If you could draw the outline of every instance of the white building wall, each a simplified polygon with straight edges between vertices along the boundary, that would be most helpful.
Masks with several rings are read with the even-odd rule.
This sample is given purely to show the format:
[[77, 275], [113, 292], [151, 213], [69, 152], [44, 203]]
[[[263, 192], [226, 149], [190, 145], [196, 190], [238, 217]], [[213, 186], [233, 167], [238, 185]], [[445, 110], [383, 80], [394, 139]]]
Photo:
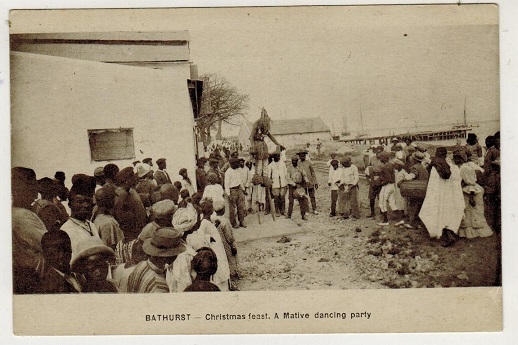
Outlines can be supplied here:
[[[185, 68], [189, 69], [188, 64], [169, 67], [165, 70], [159, 70], [25, 53], [13, 52], [11, 56], [11, 84], [12, 166], [25, 166], [35, 170], [38, 178], [46, 176], [52, 177], [57, 169], [66, 172], [68, 184], [73, 173], [93, 174], [95, 167], [107, 165], [108, 161], [97, 162], [91, 161], [87, 129], [133, 128], [136, 161], [150, 156], [155, 160], [161, 157], [167, 158], [170, 175], [175, 177], [180, 167], [186, 167], [190, 175], [194, 176], [195, 163], [193, 131], [194, 121], [188, 93]], [[111, 161], [121, 168], [131, 165], [131, 160]]]

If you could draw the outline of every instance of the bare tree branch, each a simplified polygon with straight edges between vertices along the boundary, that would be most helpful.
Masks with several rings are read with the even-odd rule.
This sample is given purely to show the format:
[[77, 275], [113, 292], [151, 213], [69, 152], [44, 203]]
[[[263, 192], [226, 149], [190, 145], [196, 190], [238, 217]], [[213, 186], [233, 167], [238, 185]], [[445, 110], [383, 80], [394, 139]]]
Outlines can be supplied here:
[[[221, 123], [224, 122], [233, 125], [239, 125], [230, 121], [239, 117], [243, 117], [246, 109], [248, 109], [249, 96], [242, 94], [223, 77], [216, 74], [209, 74], [202, 77], [204, 81], [204, 90], [202, 98], [201, 116], [197, 118], [197, 126], [202, 129], [208, 128], [217, 130], [216, 138], [221, 139]], [[201, 131], [207, 133], [206, 131]]]

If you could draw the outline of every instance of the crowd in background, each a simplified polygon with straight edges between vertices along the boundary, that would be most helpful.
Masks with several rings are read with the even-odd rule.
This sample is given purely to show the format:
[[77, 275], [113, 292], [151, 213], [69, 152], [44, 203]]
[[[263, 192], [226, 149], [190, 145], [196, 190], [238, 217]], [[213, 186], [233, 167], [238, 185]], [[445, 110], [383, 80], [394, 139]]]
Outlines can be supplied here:
[[464, 146], [459, 143], [449, 150], [444, 147], [437, 147], [432, 157], [426, 148], [414, 144], [408, 137], [401, 141], [395, 138], [388, 150], [383, 146], [372, 146], [365, 154], [365, 174], [369, 183], [370, 217], [375, 217], [376, 203], [377, 198], [382, 220], [380, 226], [389, 225], [389, 211], [393, 214], [394, 224], [411, 228], [426, 228], [432, 238], [442, 238], [445, 246], [453, 246], [458, 236], [468, 238], [489, 236], [496, 232], [500, 232], [501, 225], [500, 204], [500, 133], [485, 138], [485, 151], [474, 133], [469, 133]]

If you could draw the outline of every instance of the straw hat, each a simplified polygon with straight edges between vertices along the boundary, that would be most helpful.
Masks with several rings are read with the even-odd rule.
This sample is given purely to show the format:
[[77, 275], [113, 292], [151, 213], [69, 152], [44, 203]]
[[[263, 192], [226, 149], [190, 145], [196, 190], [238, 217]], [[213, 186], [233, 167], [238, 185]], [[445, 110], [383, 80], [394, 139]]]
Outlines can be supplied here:
[[141, 178], [148, 174], [151, 170], [152, 168], [149, 164], [145, 163], [141, 163], [136, 166], [136, 172], [139, 178]]
[[90, 236], [80, 241], [77, 245], [76, 255], [72, 259], [70, 265], [72, 269], [76, 268], [83, 260], [93, 255], [99, 254], [103, 254], [109, 257], [115, 257], [115, 253], [110, 247], [106, 246], [100, 238], [96, 236]]
[[176, 256], [180, 254], [186, 250], [186, 246], [182, 241], [182, 233], [179, 231], [170, 227], [163, 227], [165, 228], [160, 228], [153, 232], [151, 238], [145, 240], [143, 244], [143, 249], [145, 253], [151, 256], [160, 257], [169, 257]]

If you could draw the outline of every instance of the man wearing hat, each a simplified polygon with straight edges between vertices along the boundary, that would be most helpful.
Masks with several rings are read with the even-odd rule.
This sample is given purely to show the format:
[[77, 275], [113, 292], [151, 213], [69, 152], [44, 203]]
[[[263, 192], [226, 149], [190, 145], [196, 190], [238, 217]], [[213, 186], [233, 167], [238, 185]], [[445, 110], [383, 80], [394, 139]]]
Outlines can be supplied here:
[[[404, 143], [403, 151], [404, 153], [405, 158], [407, 158], [415, 151], [415, 144], [413, 144], [413, 141], [411, 137], [408, 136], [403, 139]], [[406, 159], [405, 160], [404, 162], [406, 162]]]
[[146, 158], [142, 160], [142, 163], [149, 165], [150, 167], [154, 167], [153, 166], [152, 158]]
[[103, 170], [106, 182], [103, 187], [107, 187], [113, 189], [115, 192], [116, 188], [117, 190], [116, 177], [119, 172], [119, 168], [116, 164], [110, 163], [105, 166]]
[[141, 199], [143, 204], [145, 208], [151, 207], [151, 194], [155, 191], [156, 185], [155, 181], [153, 179], [153, 173], [150, 165], [142, 163], [136, 166], [136, 171], [138, 179], [139, 179], [136, 187], [135, 188]]
[[185, 243], [182, 240], [182, 233], [170, 227], [165, 227], [159, 229], [153, 233], [151, 238], [146, 239], [143, 244], [143, 250], [149, 256], [148, 260], [140, 262], [135, 268], [128, 278], [127, 292], [138, 293], [166, 293], [170, 291], [166, 280], [166, 270], [167, 266], [172, 265], [179, 254], [183, 253], [186, 249]]
[[370, 157], [368, 165], [366, 167], [365, 172], [369, 185], [369, 190], [368, 195], [370, 207], [370, 213], [369, 217], [374, 219], [375, 215], [375, 199], [379, 195], [381, 188], [379, 181], [379, 173], [383, 165], [379, 159], [379, 155], [384, 152], [384, 148], [381, 144], [373, 148], [374, 155]]
[[115, 202], [113, 215], [118, 222], [124, 234], [125, 241], [130, 241], [135, 239], [147, 223], [147, 213], [140, 197], [136, 190], [134, 189], [137, 183], [137, 177], [132, 167], [126, 167], [117, 174], [117, 182], [119, 186], [116, 191], [117, 195]]
[[104, 176], [104, 167], [97, 167], [94, 171], [94, 176], [96, 183], [96, 191], [102, 187], [106, 182], [106, 180]]
[[401, 161], [405, 161], [406, 159], [406, 157], [403, 150], [403, 145], [399, 142], [394, 145], [395, 149], [395, 158], [400, 160]]
[[483, 154], [482, 146], [479, 144], [477, 136], [475, 133], [468, 133], [468, 135], [466, 141], [465, 150], [469, 160], [480, 166], [482, 166], [484, 161]]
[[[413, 180], [428, 181], [429, 177], [429, 173], [426, 167], [427, 164], [425, 160], [425, 155], [421, 152], [417, 151], [413, 153], [412, 157], [415, 162], [410, 168], [409, 172]], [[409, 219], [409, 223], [404, 226], [410, 228], [417, 228], [422, 223], [418, 217], [424, 199], [417, 197], [407, 196], [408, 206], [407, 210]]]
[[252, 211], [252, 197], [253, 193], [252, 184], [252, 180], [254, 173], [253, 163], [249, 161], [243, 162], [240, 159], [240, 162], [243, 166], [241, 173], [242, 173], [244, 186], [245, 186], [245, 205], [246, 213], [251, 215]]
[[172, 181], [167, 171], [165, 170], [167, 165], [166, 163], [166, 159], [165, 158], [161, 158], [156, 161], [156, 162], [158, 166], [158, 170], [154, 173], [154, 178], [157, 184], [157, 186], [160, 186], [166, 183], [172, 183]]
[[332, 155], [333, 159], [329, 163], [330, 166], [328, 176], [328, 185], [331, 191], [331, 207], [329, 217], [336, 217], [336, 210], [338, 195], [339, 186], [341, 182], [342, 174], [342, 169], [339, 165], [339, 161], [333, 158], [337, 155]]
[[270, 179], [272, 180], [272, 192], [275, 206], [275, 210], [278, 216], [285, 215], [285, 198], [287, 190], [288, 178], [287, 173], [288, 175], [287, 168], [285, 162], [280, 160], [280, 152], [278, 149], [273, 155], [273, 161], [269, 164], [269, 168], [268, 170]]
[[202, 157], [198, 159], [197, 164], [197, 168], [195, 172], [196, 178], [197, 191], [201, 193], [203, 193], [204, 189], [207, 184], [206, 177], [207, 177], [206, 168], [207, 159], [204, 157]]
[[236, 207], [237, 209], [237, 216], [240, 227], [246, 228], [244, 221], [245, 210], [244, 193], [245, 187], [244, 187], [241, 173], [237, 170], [239, 167], [239, 159], [231, 156], [230, 161], [230, 167], [225, 174], [225, 181], [224, 185], [225, 191], [228, 196], [230, 221], [234, 227], [238, 227], [236, 220]]
[[395, 137], [391, 139], [392, 146], [390, 147], [390, 151], [393, 152], [397, 151], [397, 147], [395, 146], [399, 143], [399, 139], [396, 137]]
[[92, 216], [93, 206], [94, 206], [93, 199], [95, 188], [95, 180], [93, 177], [84, 175], [85, 176], [79, 176], [74, 182], [69, 194], [69, 205], [71, 212], [70, 219], [61, 226], [61, 230], [65, 231], [70, 237], [72, 249], [72, 257], [77, 253], [77, 246], [80, 241], [89, 237], [99, 237], [98, 229], [90, 220]]
[[207, 171], [207, 176], [211, 175], [209, 174], [215, 174], [218, 179], [219, 180], [215, 183], [222, 185], [223, 183], [222, 175], [219, 168], [219, 160], [215, 158], [210, 158], [209, 161], [209, 168]]
[[173, 215], [177, 209], [176, 205], [172, 200], [166, 199], [167, 200], [162, 200], [154, 204], [151, 209], [151, 215], [152, 221], [145, 226], [142, 230], [138, 237], [142, 241], [152, 237], [152, 233], [161, 227], [165, 227], [170, 226], [172, 221]]
[[399, 210], [396, 205], [395, 200], [395, 176], [394, 165], [389, 162], [391, 156], [389, 152], [384, 152], [379, 153], [379, 158], [383, 165], [380, 170], [379, 177], [379, 183], [381, 186], [379, 197], [379, 205], [383, 219], [383, 221], [377, 225], [384, 226], [389, 225], [388, 216], [388, 211], [389, 207], [392, 211], [398, 212]]
[[120, 228], [119, 224], [113, 216], [113, 211], [115, 202], [116, 194], [112, 189], [103, 187], [95, 192], [95, 197], [97, 208], [93, 222], [98, 229], [99, 237], [102, 239], [103, 243], [114, 250], [118, 242], [124, 239], [124, 234]]
[[305, 194], [307, 184], [308, 180], [305, 170], [298, 164], [298, 156], [294, 155], [292, 158], [291, 163], [287, 168], [288, 172], [288, 209], [287, 213], [286, 218], [290, 219], [292, 215], [294, 203], [294, 199], [298, 199], [301, 215], [302, 220], [307, 220], [305, 215], [309, 210], [307, 198]]
[[[341, 163], [342, 167], [339, 188], [341, 196], [339, 206], [339, 211], [346, 219], [349, 212], [353, 220], [360, 219], [360, 211], [358, 201], [358, 192], [359, 174], [357, 166], [353, 164], [350, 156], [347, 156], [342, 159]], [[350, 210], [346, 209], [350, 207]]]
[[54, 203], [54, 199], [57, 197], [58, 187], [51, 178], [46, 177], [38, 180], [38, 190], [41, 196], [41, 199], [36, 200], [34, 204], [34, 211], [43, 222], [49, 231], [58, 230], [64, 222], [65, 223], [68, 219], [68, 215]]
[[46, 227], [36, 214], [31, 211], [31, 204], [36, 198], [38, 193], [37, 188], [36, 175], [34, 170], [21, 167], [14, 167], [11, 171], [12, 205], [12, 244], [13, 266], [13, 290], [14, 294], [32, 293], [36, 292], [38, 278], [37, 269], [43, 261], [43, 256], [41, 246], [41, 238], [47, 231]]
[[311, 163], [311, 162], [306, 159], [308, 152], [306, 151], [301, 151], [297, 153], [299, 158], [299, 162], [298, 164], [305, 172], [308, 179], [307, 187], [307, 191], [309, 196], [314, 214], [318, 214], [315, 195], [315, 189], [318, 189], [318, 183], [315, 172]]
[[176, 206], [177, 205], [179, 200], [179, 191], [178, 189], [175, 185], [167, 183], [160, 186], [159, 190], [160, 196], [160, 200], [170, 200], [174, 202]]
[[110, 269], [110, 264], [114, 263], [115, 253], [111, 248], [103, 244], [102, 239], [95, 237], [86, 237], [79, 242], [77, 246], [76, 253], [72, 255], [72, 259], [70, 264], [71, 270], [83, 276], [82, 289], [82, 293], [117, 293], [118, 291], [113, 281], [107, 277]]

